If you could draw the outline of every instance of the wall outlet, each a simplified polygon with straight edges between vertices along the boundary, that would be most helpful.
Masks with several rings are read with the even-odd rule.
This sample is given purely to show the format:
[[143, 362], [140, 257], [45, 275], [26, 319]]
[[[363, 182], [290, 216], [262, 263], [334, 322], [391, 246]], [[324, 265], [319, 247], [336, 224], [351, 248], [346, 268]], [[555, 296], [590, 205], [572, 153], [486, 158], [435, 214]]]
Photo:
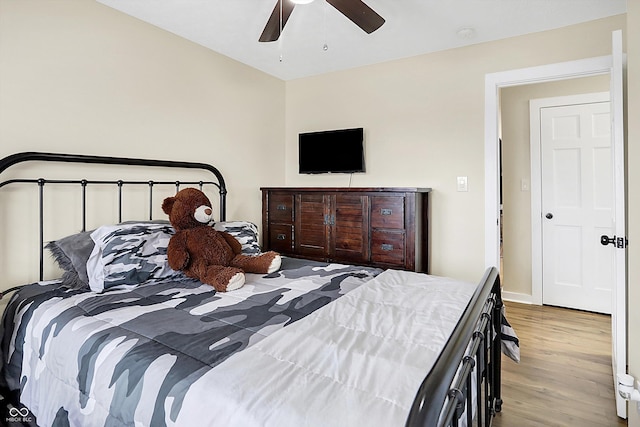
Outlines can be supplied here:
[[457, 178], [457, 191], [460, 192], [467, 192], [468, 190], [468, 184], [467, 177], [465, 176], [460, 176], [458, 177]]

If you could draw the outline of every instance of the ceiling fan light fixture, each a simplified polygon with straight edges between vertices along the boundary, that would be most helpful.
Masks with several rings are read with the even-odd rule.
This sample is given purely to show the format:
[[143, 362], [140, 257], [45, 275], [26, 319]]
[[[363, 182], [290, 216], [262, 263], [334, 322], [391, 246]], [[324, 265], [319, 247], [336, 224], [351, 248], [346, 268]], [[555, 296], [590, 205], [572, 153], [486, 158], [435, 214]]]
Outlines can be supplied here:
[[291, 2], [297, 5], [300, 5], [312, 3], [315, 0], [291, 0]]

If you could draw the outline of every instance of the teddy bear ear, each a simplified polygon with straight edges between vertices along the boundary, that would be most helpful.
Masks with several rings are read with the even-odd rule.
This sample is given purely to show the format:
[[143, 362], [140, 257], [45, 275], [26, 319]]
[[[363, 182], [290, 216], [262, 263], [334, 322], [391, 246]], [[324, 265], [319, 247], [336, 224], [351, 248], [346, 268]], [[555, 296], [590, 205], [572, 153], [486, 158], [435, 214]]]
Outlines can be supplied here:
[[173, 207], [173, 205], [175, 201], [175, 197], [169, 197], [165, 198], [162, 204], [162, 210], [168, 215], [170, 214]]

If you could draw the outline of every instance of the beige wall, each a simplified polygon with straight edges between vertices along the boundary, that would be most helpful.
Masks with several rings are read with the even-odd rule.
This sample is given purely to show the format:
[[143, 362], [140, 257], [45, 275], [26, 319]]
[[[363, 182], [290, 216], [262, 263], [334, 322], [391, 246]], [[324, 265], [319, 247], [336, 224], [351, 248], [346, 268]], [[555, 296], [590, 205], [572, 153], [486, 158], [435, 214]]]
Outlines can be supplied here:
[[[261, 220], [260, 185], [281, 185], [284, 181], [284, 82], [93, 1], [84, 0], [0, 0], [0, 157], [20, 151], [45, 151], [199, 161], [215, 164], [225, 176], [228, 186], [228, 219], [246, 219], [259, 224]], [[0, 227], [4, 233], [0, 241], [0, 272], [24, 256], [15, 249], [16, 242], [38, 242], [15, 225], [36, 220], [20, 212], [17, 219], [8, 212], [9, 206], [18, 206], [4, 198], [0, 212]], [[40, 176], [42, 165], [28, 166]], [[60, 224], [56, 224], [48, 230], [60, 231]], [[27, 270], [38, 274], [31, 264]], [[44, 239], [62, 237], [49, 234]], [[136, 219], [145, 219], [142, 213]]]
[[529, 301], [532, 293], [531, 210], [531, 192], [521, 190], [521, 182], [524, 178], [531, 184], [530, 129], [529, 100], [536, 99], [599, 92], [608, 92], [610, 80], [608, 75], [568, 80], [549, 83], [518, 86], [502, 89], [500, 94], [502, 115], [503, 167], [503, 258], [502, 281], [505, 291], [511, 293], [510, 297]]
[[231, 217], [243, 217], [256, 221], [260, 221], [260, 185], [275, 185], [283, 183], [284, 82], [93, 1], [69, 0], [36, 0], [24, 1], [0, 0], [0, 156], [20, 151], [49, 151], [203, 161], [212, 163], [221, 169], [229, 184], [229, 211]]
[[[628, 231], [629, 243], [628, 252], [629, 286], [628, 290], [629, 312], [629, 350], [628, 371], [640, 381], [640, 312], [638, 308], [640, 304], [640, 247], [638, 243], [640, 239], [640, 170], [638, 163], [640, 156], [640, 101], [640, 2], [634, 1], [627, 1], [627, 53], [628, 67], [627, 71], [628, 109], [627, 115], [628, 137], [627, 143], [628, 181], [627, 193], [628, 197]], [[640, 414], [635, 403], [629, 405], [629, 427], [640, 427]]]
[[[484, 80], [487, 73], [611, 54], [611, 31], [625, 27], [625, 16], [619, 16], [567, 28], [519, 37], [287, 82], [286, 89], [286, 185], [317, 186], [415, 186], [433, 187], [431, 215], [431, 273], [476, 281], [484, 269]], [[367, 173], [346, 175], [325, 176], [306, 176], [297, 174], [297, 136], [298, 132], [355, 126], [365, 127]], [[469, 192], [456, 192], [456, 176], [468, 176]]]

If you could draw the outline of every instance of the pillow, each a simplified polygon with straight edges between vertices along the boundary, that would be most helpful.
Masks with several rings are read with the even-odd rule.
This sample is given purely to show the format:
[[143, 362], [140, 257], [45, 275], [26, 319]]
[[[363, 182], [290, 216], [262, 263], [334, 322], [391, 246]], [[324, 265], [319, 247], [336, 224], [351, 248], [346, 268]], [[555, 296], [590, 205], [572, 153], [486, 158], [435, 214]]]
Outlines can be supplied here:
[[96, 292], [102, 292], [110, 288], [123, 285], [137, 285], [160, 279], [177, 279], [186, 277], [180, 272], [175, 271], [168, 265], [167, 256], [167, 246], [174, 231], [170, 224], [166, 223], [126, 223], [100, 227], [91, 233], [91, 239], [96, 243], [86, 264], [90, 289]]
[[63, 285], [73, 289], [78, 289], [87, 288], [89, 281], [86, 268], [86, 263], [94, 247], [94, 243], [90, 236], [90, 231], [76, 233], [58, 240], [50, 242], [44, 247], [50, 251], [52, 256], [59, 266], [64, 272], [62, 278]]
[[258, 240], [258, 230], [256, 225], [250, 222], [244, 221], [228, 221], [224, 222], [218, 222], [213, 225], [214, 229], [218, 231], [224, 231], [235, 237], [242, 244], [242, 253], [249, 255], [257, 255], [261, 253], [261, 249]]
[[[49, 250], [54, 259], [60, 268], [64, 270], [62, 278], [62, 284], [67, 287], [73, 289], [89, 288], [89, 281], [86, 264], [94, 248], [95, 244], [90, 235], [94, 230], [76, 233], [48, 243], [45, 248]], [[151, 220], [149, 221], [127, 221], [120, 224], [169, 224], [168, 220]]]

